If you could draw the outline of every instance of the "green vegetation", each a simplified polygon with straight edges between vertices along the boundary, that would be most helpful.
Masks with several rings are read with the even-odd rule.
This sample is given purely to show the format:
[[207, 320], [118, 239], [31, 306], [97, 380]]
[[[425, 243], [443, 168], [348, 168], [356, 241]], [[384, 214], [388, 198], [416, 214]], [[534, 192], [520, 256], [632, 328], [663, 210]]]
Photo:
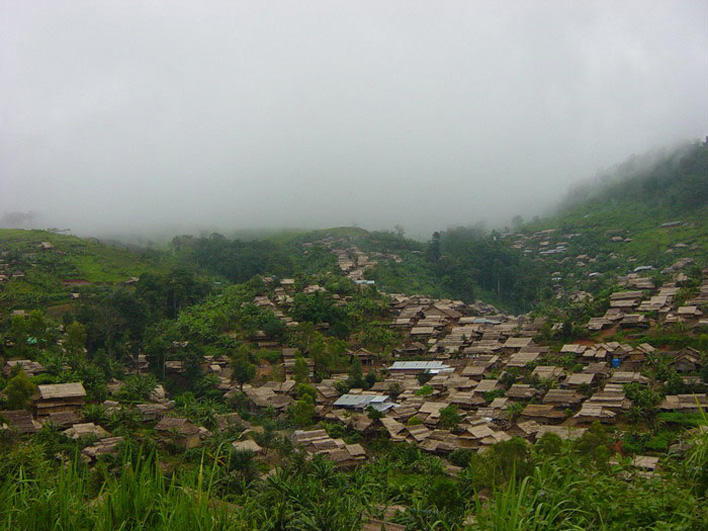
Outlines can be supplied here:
[[6, 404], [8, 408], [12, 410], [25, 408], [28, 404], [30, 398], [36, 391], [36, 387], [22, 369], [17, 374], [8, 381], [4, 390], [6, 398]]
[[454, 477], [447, 476], [441, 461], [407, 445], [381, 445], [376, 460], [350, 472], [337, 470], [325, 459], [302, 460], [296, 453], [274, 474], [259, 480], [252, 455], [216, 447], [212, 459], [206, 451], [187, 457], [167, 475], [159, 468], [155, 453], [141, 453], [126, 447], [120, 457], [104, 459], [102, 466], [91, 469], [77, 462], [65, 466], [44, 461], [40, 456], [58, 443], [50, 438], [39, 448], [13, 449], [3, 462], [0, 503], [0, 529], [114, 529], [119, 527], [137, 529], [358, 529], [368, 517], [380, 517], [384, 507], [395, 505], [407, 507], [392, 518], [410, 529], [460, 529], [467, 519], [467, 529], [485, 529], [636, 528], [700, 529], [708, 516], [703, 499], [706, 485], [706, 435], [694, 435], [688, 442], [688, 460], [669, 462], [661, 475], [646, 478], [631, 469], [622, 458], [617, 465], [607, 463], [607, 437], [598, 432], [574, 443], [547, 434], [531, 447], [519, 439], [497, 444], [482, 454], [458, 452], [454, 460], [464, 468]]
[[[149, 271], [164, 272], [173, 261], [168, 254], [101, 244], [97, 241], [39, 230], [0, 229], [0, 241], [6, 254], [4, 259], [12, 264], [12, 273], [22, 273], [22, 276], [13, 277], [0, 291], [0, 304], [12, 307], [28, 308], [68, 302], [73, 289], [84, 289], [75, 281], [85, 281], [94, 285], [114, 285]], [[42, 241], [50, 243], [53, 247], [48, 249], [39, 248]]]

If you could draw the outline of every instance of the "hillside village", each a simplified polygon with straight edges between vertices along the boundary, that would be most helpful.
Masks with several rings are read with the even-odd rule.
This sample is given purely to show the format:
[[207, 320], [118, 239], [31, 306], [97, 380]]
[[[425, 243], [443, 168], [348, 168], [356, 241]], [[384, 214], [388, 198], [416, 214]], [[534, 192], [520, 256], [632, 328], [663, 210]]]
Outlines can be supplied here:
[[[708, 325], [701, 309], [708, 305], [708, 270], [704, 269], [700, 284], [691, 297], [679, 302], [678, 293], [690, 280], [683, 269], [692, 262], [684, 258], [663, 271], [670, 279], [660, 286], [639, 271], [618, 279], [622, 290], [610, 293], [608, 310], [585, 323], [588, 335], [580, 341], [562, 344], [542, 339], [547, 318], [503, 314], [491, 305], [400, 294], [388, 294], [389, 327], [400, 339], [388, 355], [359, 348], [350, 350], [347, 355], [373, 377], [366, 389], [350, 386], [347, 372], [312, 382], [315, 391], [315, 418], [364, 435], [382, 430], [395, 442], [407, 441], [427, 452], [443, 456], [460, 449], [478, 449], [517, 437], [533, 441], [549, 432], [567, 440], [579, 438], [593, 422], [622, 426], [635, 405], [627, 393], [627, 385], [655, 389], [663, 387], [651, 374], [657, 362], [676, 372], [684, 389], [703, 389], [703, 393], [667, 393], [656, 406], [660, 411], [695, 412], [708, 406], [705, 384], [698, 375], [706, 362], [704, 354], [693, 348], [670, 349], [633, 341], [651, 328], [680, 323], [687, 332]], [[88, 436], [93, 442], [81, 451], [88, 461], [99, 455], [116, 452], [123, 437], [114, 437], [100, 425], [85, 421], [86, 391], [78, 382], [40, 385], [31, 410], [4, 411], [5, 428], [32, 434], [48, 421], [73, 440]], [[295, 376], [296, 360], [305, 360], [311, 372], [313, 362], [293, 348], [269, 339], [259, 330], [254, 349], [281, 349], [281, 360], [258, 368], [263, 376], [241, 386], [233, 381], [228, 356], [205, 356], [199, 369], [218, 377], [215, 381], [225, 400], [243, 392], [247, 409], [284, 412], [294, 404], [302, 377]], [[175, 415], [173, 402], [159, 384], [144, 403], [128, 404], [111, 397], [101, 403], [107, 412], [133, 408], [158, 437], [185, 449], [194, 448], [213, 435], [211, 430]], [[324, 454], [342, 467], [355, 464], [370, 458], [362, 443], [349, 444], [324, 429], [295, 429], [288, 437], [310, 454]], [[264, 278], [269, 294], [254, 297], [253, 305], [270, 310], [290, 328], [299, 326], [288, 314], [296, 291], [294, 279]], [[333, 251], [341, 271], [361, 289], [373, 289], [362, 276], [379, 259], [398, 258], [382, 255], [369, 256], [355, 248]], [[260, 454], [265, 451], [250, 435], [257, 430], [235, 412], [219, 415], [215, 429], [234, 424], [245, 429], [232, 443], [234, 448]], [[9, 376], [21, 368], [30, 376], [40, 376], [46, 369], [30, 359], [6, 359], [4, 373]], [[165, 359], [165, 374], [184, 373], [183, 361]], [[133, 373], [149, 370], [144, 355], [137, 356]], [[325, 293], [324, 287], [313, 283], [302, 288], [304, 294]], [[117, 397], [123, 383], [117, 379], [108, 386]], [[284, 375], [282, 379], [269, 379], [268, 373]], [[650, 469], [657, 467], [657, 459], [649, 459]], [[624, 340], [612, 339], [620, 333]], [[25, 317], [22, 310], [13, 313]], [[636, 456], [643, 463], [646, 456]]]

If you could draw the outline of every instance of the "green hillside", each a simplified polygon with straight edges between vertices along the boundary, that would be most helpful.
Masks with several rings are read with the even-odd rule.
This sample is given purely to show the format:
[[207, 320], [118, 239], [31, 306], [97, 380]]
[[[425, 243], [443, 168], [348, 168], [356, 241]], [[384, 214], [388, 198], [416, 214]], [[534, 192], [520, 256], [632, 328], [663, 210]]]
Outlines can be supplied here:
[[96, 240], [38, 230], [0, 229], [0, 274], [4, 280], [0, 284], [0, 302], [4, 306], [15, 308], [35, 307], [48, 304], [59, 304], [70, 300], [72, 292], [85, 285], [97, 285], [116, 284], [138, 276], [147, 271], [165, 271], [171, 260], [168, 255], [147, 251], [139, 251], [102, 244]]
[[488, 231], [474, 227], [455, 227], [436, 233], [430, 241], [416, 250], [414, 242], [401, 255], [404, 261], [382, 263], [367, 274], [383, 288], [410, 293], [417, 292], [471, 301], [480, 298], [512, 311], [528, 311], [565, 293], [580, 290], [595, 292], [607, 287], [619, 275], [625, 275], [638, 267], [649, 266], [658, 274], [662, 269], [684, 258], [691, 258], [698, 267], [708, 262], [708, 144], [697, 143], [662, 155], [633, 159], [619, 166], [597, 183], [574, 190], [555, 214], [526, 223], [517, 223], [514, 229]]
[[[677, 251], [667, 253], [668, 249], [681, 244], [691, 248], [692, 256], [702, 259], [706, 259], [706, 239], [708, 232], [708, 143], [687, 146], [649, 161], [635, 158], [621, 165], [594, 185], [576, 188], [568, 197], [562, 206], [558, 215], [530, 223], [523, 227], [523, 233], [554, 229], [567, 233], [582, 233], [568, 248], [598, 252], [615, 252], [660, 266], [670, 262]], [[629, 241], [618, 247], [606, 236], [622, 236]]]

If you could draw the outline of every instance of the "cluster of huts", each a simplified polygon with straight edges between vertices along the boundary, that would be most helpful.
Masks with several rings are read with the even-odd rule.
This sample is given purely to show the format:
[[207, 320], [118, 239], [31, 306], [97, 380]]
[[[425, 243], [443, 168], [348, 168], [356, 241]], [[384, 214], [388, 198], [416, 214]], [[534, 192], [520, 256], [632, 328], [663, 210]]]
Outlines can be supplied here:
[[[610, 296], [608, 310], [601, 316], [591, 318], [586, 326], [598, 339], [569, 343], [557, 349], [536, 342], [545, 320], [503, 314], [491, 305], [400, 294], [390, 294], [390, 327], [403, 338], [389, 360], [360, 348], [350, 353], [379, 374], [371, 389], [352, 389], [341, 393], [347, 374], [337, 374], [316, 383], [315, 412], [320, 419], [344, 425], [356, 431], [383, 430], [394, 441], [407, 441], [429, 452], [444, 454], [460, 448], [479, 448], [517, 437], [533, 440], [549, 432], [568, 439], [580, 436], [591, 422], [613, 423], [633, 406], [625, 392], [625, 384], [650, 385], [640, 371], [651, 356], [661, 356], [689, 383], [699, 384], [697, 374], [703, 363], [702, 353], [689, 348], [668, 352], [645, 343], [638, 345], [602, 339], [615, 330], [639, 331], [658, 321], [706, 325], [700, 309], [708, 302], [707, 270], [697, 296], [678, 304], [679, 291], [686, 281], [682, 268], [688, 263], [677, 263], [672, 270], [674, 280], [657, 288], [652, 280], [635, 272], [622, 279], [623, 288]], [[41, 385], [32, 411], [3, 412], [6, 424], [25, 433], [33, 433], [46, 421], [62, 428], [69, 437], [92, 437], [96, 442], [84, 451], [87, 458], [114, 451], [121, 441], [99, 426], [85, 422], [81, 416], [86, 394], [81, 382]], [[259, 348], [281, 349], [284, 381], [268, 381], [240, 386], [234, 385], [226, 356], [205, 356], [201, 370], [217, 375], [218, 386], [227, 398], [242, 392], [251, 407], [285, 412], [296, 398], [297, 387], [293, 377], [298, 351], [267, 339], [264, 334], [256, 340]], [[172, 413], [174, 404], [159, 385], [146, 402], [133, 406], [144, 422], [152, 424], [159, 438], [186, 449], [195, 447], [212, 432]], [[324, 454], [343, 467], [367, 459], [365, 448], [328, 435], [324, 429], [296, 430], [291, 440], [311, 455]], [[272, 288], [270, 296], [258, 296], [253, 302], [260, 307], [270, 307], [289, 327], [299, 324], [286, 315], [297, 285], [294, 279], [265, 278]], [[359, 278], [373, 261], [353, 247], [334, 251], [342, 270]], [[706, 394], [668, 395], [658, 407], [667, 411], [692, 411], [708, 406]], [[31, 360], [9, 360], [3, 370], [12, 371], [20, 367], [28, 374], [40, 374], [45, 368]], [[242, 437], [233, 443], [235, 448], [260, 453], [262, 449], [252, 438]], [[231, 415], [219, 417], [219, 429], [248, 425]], [[165, 362], [164, 373], [179, 374], [185, 371], [180, 361], [175, 359]], [[146, 359], [137, 357], [132, 371], [141, 372], [147, 368]], [[109, 412], [125, 407], [110, 399], [103, 404]], [[302, 289], [310, 294], [325, 289], [312, 284]], [[170, 349], [176, 353], [187, 345], [176, 342]], [[114, 381], [109, 387], [116, 392], [122, 383]], [[339, 303], [346, 304], [346, 297], [335, 296]], [[312, 376], [312, 360], [306, 359]], [[590, 294], [577, 294], [584, 301]]]

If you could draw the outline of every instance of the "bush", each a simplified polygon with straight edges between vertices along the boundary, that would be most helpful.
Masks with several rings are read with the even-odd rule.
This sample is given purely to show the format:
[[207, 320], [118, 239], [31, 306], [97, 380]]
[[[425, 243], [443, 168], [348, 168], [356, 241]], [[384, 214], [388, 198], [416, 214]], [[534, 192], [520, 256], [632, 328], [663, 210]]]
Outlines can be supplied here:
[[443, 428], [448, 429], [452, 429], [456, 428], [462, 419], [461, 415], [459, 413], [456, 405], [453, 404], [449, 406], [440, 410], [440, 414], [439, 425]]
[[556, 456], [561, 453], [563, 446], [563, 441], [559, 435], [550, 432], [548, 432], [536, 441], [536, 449], [541, 455], [550, 456]]
[[131, 375], [126, 378], [123, 385], [119, 390], [118, 395], [120, 399], [131, 402], [139, 402], [147, 398], [157, 385], [157, 379], [152, 375]]
[[477, 453], [474, 450], [465, 448], [460, 448], [455, 450], [450, 454], [448, 459], [453, 465], [458, 466], [463, 468], [468, 466], [473, 455]]
[[418, 396], [426, 396], [431, 394], [435, 391], [434, 390], [431, 386], [427, 385], [422, 386], [422, 387], [415, 391], [415, 395]]
[[10, 409], [22, 409], [26, 407], [32, 395], [36, 392], [37, 388], [30, 380], [26, 373], [21, 369], [15, 376], [8, 381], [4, 391], [7, 398], [7, 407]]
[[464, 501], [456, 482], [448, 478], [436, 478], [433, 482], [428, 491], [428, 503], [439, 509], [452, 513], [461, 513], [464, 509]]
[[416, 378], [420, 385], [425, 385], [433, 376], [432, 374], [427, 372], [422, 372], [424, 373], [419, 373], [416, 377]]

